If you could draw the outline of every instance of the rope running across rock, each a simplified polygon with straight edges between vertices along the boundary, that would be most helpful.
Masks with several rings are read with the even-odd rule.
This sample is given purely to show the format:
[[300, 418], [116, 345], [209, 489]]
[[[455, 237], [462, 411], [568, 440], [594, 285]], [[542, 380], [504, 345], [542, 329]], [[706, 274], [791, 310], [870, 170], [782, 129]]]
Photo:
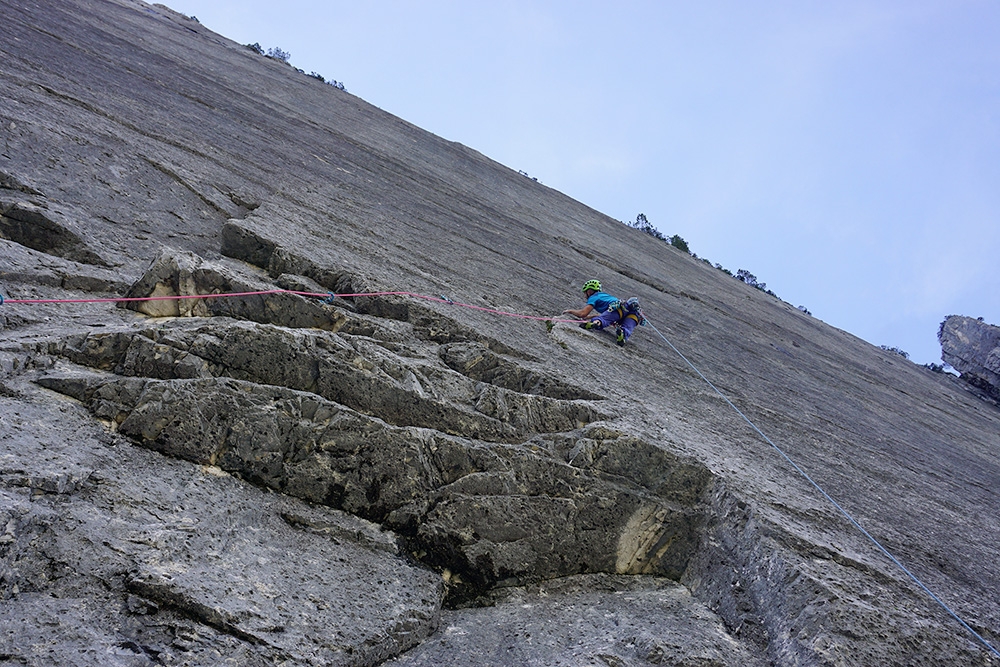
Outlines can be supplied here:
[[255, 291], [208, 294], [148, 296], [144, 297], [121, 297], [70, 299], [16, 299], [6, 298], [0, 293], [0, 305], [9, 304], [31, 305], [36, 304], [105, 303], [143, 302], [191, 299], [206, 299], [268, 295], [277, 294], [291, 294], [306, 297], [321, 298], [332, 304], [333, 298], [347, 298], [397, 296], [409, 297], [457, 306], [508, 317], [538, 321], [553, 322], [578, 323], [583, 321], [522, 314], [458, 302], [441, 295], [437, 297], [406, 291], [363, 292], [355, 293], [322, 293], [279, 289]]
[[[331, 292], [321, 293], [280, 289], [210, 294], [74, 299], [6, 299], [0, 293], [0, 305], [11, 304], [31, 305], [36, 304], [109, 303], [221, 298], [288, 294], [321, 299], [330, 304], [337, 298], [350, 298], [396, 296], [413, 298], [462, 307], [506, 317], [547, 322], [579, 323], [583, 321], [521, 314], [454, 301], [443, 295], [437, 297], [406, 291], [365, 292], [336, 294]], [[801, 475], [882, 553], [894, 563], [910, 579], [994, 655], [1000, 658], [1000, 652], [967, 623], [873, 536], [778, 446], [766, 435], [738, 408], [686, 357], [649, 321], [656, 334], [688, 365], [758, 434]]]

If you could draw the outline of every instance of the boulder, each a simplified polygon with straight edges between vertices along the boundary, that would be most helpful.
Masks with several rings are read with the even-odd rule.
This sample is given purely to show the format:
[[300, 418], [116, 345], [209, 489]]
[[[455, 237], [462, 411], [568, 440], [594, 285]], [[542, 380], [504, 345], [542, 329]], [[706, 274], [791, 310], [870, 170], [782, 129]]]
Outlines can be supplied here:
[[[283, 292], [272, 283], [250, 273], [245, 269], [204, 260], [193, 253], [170, 248], [163, 248], [138, 281], [133, 284], [125, 296], [133, 301], [123, 302], [126, 307], [152, 317], [200, 317], [225, 316], [279, 324], [290, 327], [311, 327], [336, 331], [345, 318], [338, 309], [328, 306], [315, 298], [307, 298], [291, 292]], [[214, 298], [212, 294], [270, 292], [230, 298]]]

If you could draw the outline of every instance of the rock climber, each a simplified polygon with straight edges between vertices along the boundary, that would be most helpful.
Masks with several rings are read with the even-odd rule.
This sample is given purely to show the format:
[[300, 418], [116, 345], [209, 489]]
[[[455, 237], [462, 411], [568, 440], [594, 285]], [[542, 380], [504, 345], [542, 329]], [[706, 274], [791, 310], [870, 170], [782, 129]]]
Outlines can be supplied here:
[[620, 347], [629, 339], [634, 329], [645, 321], [637, 298], [632, 297], [624, 301], [602, 291], [601, 283], [597, 280], [589, 280], [582, 286], [587, 299], [586, 305], [579, 309], [567, 309], [562, 312], [587, 321], [580, 324], [582, 328], [599, 330], [612, 325], [616, 325], [616, 342]]

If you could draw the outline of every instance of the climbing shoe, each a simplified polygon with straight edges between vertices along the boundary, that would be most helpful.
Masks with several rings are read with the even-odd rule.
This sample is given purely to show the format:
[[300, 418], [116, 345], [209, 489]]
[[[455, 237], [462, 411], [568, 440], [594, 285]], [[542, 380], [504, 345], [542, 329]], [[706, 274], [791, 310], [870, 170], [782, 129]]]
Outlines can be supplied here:
[[616, 344], [623, 347], [625, 345], [626, 339], [624, 331], [620, 326], [616, 333]]
[[581, 324], [582, 328], [589, 330], [598, 329], [601, 327], [600, 321], [596, 320], [591, 320], [582, 325]]

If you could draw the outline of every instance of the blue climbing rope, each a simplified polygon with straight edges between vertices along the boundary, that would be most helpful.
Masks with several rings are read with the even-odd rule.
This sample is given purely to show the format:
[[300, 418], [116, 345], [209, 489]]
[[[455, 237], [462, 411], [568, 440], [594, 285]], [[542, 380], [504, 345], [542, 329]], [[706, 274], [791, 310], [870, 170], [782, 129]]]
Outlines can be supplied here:
[[936, 595], [913, 573], [873, 536], [845, 509], [835, 500], [779, 447], [765, 434], [688, 359], [647, 319], [647, 322], [662, 340], [689, 366], [758, 434], [800, 474], [882, 553], [904, 572], [910, 579], [991, 652], [1000, 658], [1000, 652], [970, 626], [942, 600]]

